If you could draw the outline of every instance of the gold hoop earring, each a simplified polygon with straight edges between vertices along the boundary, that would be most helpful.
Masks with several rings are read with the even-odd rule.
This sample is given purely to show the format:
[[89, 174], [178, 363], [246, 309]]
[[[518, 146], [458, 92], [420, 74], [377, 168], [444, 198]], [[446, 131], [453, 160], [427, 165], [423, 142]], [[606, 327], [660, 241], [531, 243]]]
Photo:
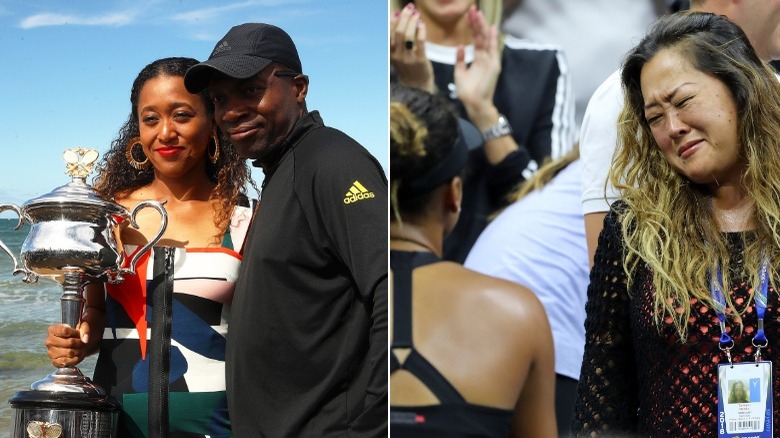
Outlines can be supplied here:
[[[138, 170], [143, 170], [148, 169], [150, 165], [149, 158], [143, 152], [143, 145], [140, 140], [140, 137], [135, 137], [130, 139], [127, 145], [126, 152], [126, 157], [130, 165], [134, 168]], [[141, 147], [141, 154], [144, 158], [143, 162], [135, 159], [134, 153], [134, 149], [137, 144]]]
[[220, 153], [219, 146], [219, 141], [217, 136], [216, 134], [211, 137], [214, 143], [214, 152], [213, 154], [207, 151], [209, 159], [212, 164], [217, 164], [217, 162], [219, 158]]

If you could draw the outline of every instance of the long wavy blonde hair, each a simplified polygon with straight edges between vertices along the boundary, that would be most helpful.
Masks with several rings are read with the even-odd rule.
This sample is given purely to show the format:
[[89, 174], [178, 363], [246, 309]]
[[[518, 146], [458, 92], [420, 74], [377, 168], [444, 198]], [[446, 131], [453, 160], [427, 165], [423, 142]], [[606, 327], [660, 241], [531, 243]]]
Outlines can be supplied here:
[[[763, 256], [770, 257], [770, 276], [777, 278], [776, 262], [780, 261], [780, 84], [771, 67], [759, 59], [742, 30], [724, 17], [712, 14], [690, 12], [675, 14], [659, 19], [649, 33], [627, 56], [623, 65], [622, 76], [625, 104], [618, 122], [618, 144], [610, 174], [610, 180], [620, 192], [627, 207], [619, 213], [625, 245], [624, 268], [630, 283], [633, 273], [640, 264], [646, 265], [652, 273], [655, 295], [655, 320], [659, 327], [664, 315], [671, 317], [682, 340], [686, 339], [692, 297], [712, 308], [709, 273], [715, 266], [723, 266], [723, 285], [731, 284], [731, 274], [748, 279], [753, 286], [758, 284], [757, 268]], [[755, 231], [743, 235], [744, 253], [736, 255], [729, 254], [726, 235], [719, 231], [709, 206], [711, 197], [704, 187], [694, 184], [672, 168], [659, 150], [644, 117], [644, 102], [640, 86], [641, 68], [660, 51], [670, 48], [680, 53], [697, 69], [720, 80], [729, 88], [738, 108], [737, 133], [740, 153], [747, 164], [741, 183], [748, 196], [755, 201], [752, 215]], [[727, 269], [732, 257], [743, 257], [742, 272], [732, 273]], [[726, 294], [727, 306], [732, 310], [731, 318], [741, 314]]]

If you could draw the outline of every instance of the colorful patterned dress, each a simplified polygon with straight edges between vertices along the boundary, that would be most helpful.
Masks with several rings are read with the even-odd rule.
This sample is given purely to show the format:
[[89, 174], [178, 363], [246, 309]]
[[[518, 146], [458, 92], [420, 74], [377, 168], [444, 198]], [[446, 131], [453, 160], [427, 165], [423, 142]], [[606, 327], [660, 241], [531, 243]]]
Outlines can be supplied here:
[[[219, 248], [175, 248], [171, 335], [169, 394], [169, 420], [171, 437], [220, 437], [231, 436], [225, 388], [225, 351], [228, 315], [241, 259], [240, 250], [251, 219], [251, 208], [239, 206], [235, 208], [230, 226]], [[151, 286], [147, 295], [147, 286], [152, 278], [153, 252], [149, 252], [138, 261], [136, 272], [145, 274], [143, 283], [138, 276], [126, 275], [123, 283], [107, 286], [106, 305], [106, 324], [93, 380], [123, 404], [119, 421], [119, 436], [143, 437], [148, 435], [149, 348], [153, 312]], [[126, 251], [131, 254], [138, 248], [126, 244]]]

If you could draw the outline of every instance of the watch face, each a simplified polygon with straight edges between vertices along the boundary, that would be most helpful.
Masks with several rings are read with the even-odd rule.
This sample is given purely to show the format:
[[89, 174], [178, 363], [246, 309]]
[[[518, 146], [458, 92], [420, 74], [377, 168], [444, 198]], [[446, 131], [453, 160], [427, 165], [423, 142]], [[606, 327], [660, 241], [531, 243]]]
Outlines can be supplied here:
[[502, 134], [506, 134], [511, 133], [511, 128], [507, 120], [504, 116], [500, 116], [499, 119], [498, 125], [498, 129]]

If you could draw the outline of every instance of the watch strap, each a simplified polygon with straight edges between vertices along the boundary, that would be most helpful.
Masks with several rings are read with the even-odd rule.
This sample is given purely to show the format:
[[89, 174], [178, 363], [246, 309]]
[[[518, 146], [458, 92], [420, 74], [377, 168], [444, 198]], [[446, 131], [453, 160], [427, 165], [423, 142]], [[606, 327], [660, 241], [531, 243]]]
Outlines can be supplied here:
[[483, 131], [482, 132], [482, 137], [485, 142], [504, 136], [512, 134], [512, 130], [509, 124], [507, 118], [503, 114], [499, 114], [498, 122]]

